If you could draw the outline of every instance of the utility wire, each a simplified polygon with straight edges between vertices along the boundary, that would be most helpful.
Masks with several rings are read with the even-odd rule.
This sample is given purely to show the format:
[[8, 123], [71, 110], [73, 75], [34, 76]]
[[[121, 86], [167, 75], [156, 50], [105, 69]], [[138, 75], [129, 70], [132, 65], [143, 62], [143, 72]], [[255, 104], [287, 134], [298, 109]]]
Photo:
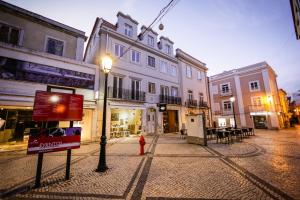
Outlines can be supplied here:
[[[158, 15], [146, 29], [141, 33], [140, 34], [142, 38], [144, 34], [144, 33], [150, 30], [155, 23], [159, 20], [160, 21], [167, 13], [168, 12], [177, 4], [179, 0], [177, 0], [178, 1], [174, 3], [176, 4], [172, 4], [175, 0], [171, 0], [159, 13]], [[138, 38], [122, 53], [124, 54], [120, 55], [121, 56], [114, 59], [117, 60], [124, 56], [133, 46], [133, 45], [139, 41], [139, 38]]]

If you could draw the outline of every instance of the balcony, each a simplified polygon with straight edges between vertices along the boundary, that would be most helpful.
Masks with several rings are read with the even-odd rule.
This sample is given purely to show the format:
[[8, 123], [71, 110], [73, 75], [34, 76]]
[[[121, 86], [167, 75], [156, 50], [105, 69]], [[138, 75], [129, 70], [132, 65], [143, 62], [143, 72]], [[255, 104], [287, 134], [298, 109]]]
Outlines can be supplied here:
[[199, 105], [197, 105], [197, 100], [190, 99], [185, 102], [185, 106], [189, 108], [195, 108]]
[[159, 98], [159, 102], [161, 103], [172, 104], [181, 105], [181, 99], [180, 97], [168, 96], [164, 95], [160, 95]]
[[207, 102], [201, 101], [199, 101], [199, 105], [198, 103], [199, 108], [207, 108], [208, 106]]
[[233, 110], [216, 110], [212, 112], [215, 114], [213, 115], [221, 115], [222, 116], [233, 115]]
[[265, 105], [250, 105], [249, 107], [249, 111], [252, 112], [265, 112], [267, 110], [267, 106]]
[[141, 91], [134, 91], [127, 89], [120, 88], [108, 87], [108, 91], [107, 96], [108, 99], [122, 100], [133, 101], [141, 102], [145, 102], [145, 92]]
[[231, 96], [233, 95], [231, 94], [233, 94], [231, 90], [227, 90], [225, 91], [221, 91], [220, 95], [224, 97]]

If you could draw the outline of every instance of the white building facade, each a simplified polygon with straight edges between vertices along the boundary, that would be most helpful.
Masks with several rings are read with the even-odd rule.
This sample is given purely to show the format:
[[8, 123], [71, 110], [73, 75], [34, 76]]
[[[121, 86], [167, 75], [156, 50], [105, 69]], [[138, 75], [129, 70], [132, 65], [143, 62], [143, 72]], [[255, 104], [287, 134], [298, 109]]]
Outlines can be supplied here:
[[[113, 59], [113, 64], [112, 69], [108, 76], [108, 83], [107, 128], [106, 130], [108, 138], [123, 136], [133, 134], [145, 133], [149, 134], [160, 133], [178, 132], [181, 127], [181, 108], [182, 104], [178, 68], [178, 61], [174, 55], [173, 50], [173, 42], [165, 37], [158, 38], [158, 34], [151, 29], [146, 31], [146, 26], [141, 26], [141, 34], [137, 34], [137, 29], [138, 23], [128, 15], [119, 12], [117, 15], [118, 19], [117, 24], [114, 25], [102, 19], [97, 18], [86, 49], [85, 58], [85, 62], [95, 64], [100, 66], [101, 58], [108, 53]], [[99, 111], [98, 122], [98, 128], [101, 129], [102, 120], [101, 111], [103, 105], [104, 77], [100, 69], [100, 77], [99, 84], [100, 86], [98, 107]], [[159, 112], [157, 103], [167, 103], [167, 112]]]
[[206, 119], [206, 126], [211, 126], [211, 116], [209, 107], [210, 107], [209, 95], [208, 90], [207, 74], [207, 70], [206, 64], [193, 57], [180, 49], [176, 49], [176, 56], [178, 60], [178, 64], [180, 79], [180, 88], [182, 96], [182, 101], [183, 103], [181, 115], [182, 123], [186, 125], [186, 116], [191, 115], [200, 114], [204, 114]]

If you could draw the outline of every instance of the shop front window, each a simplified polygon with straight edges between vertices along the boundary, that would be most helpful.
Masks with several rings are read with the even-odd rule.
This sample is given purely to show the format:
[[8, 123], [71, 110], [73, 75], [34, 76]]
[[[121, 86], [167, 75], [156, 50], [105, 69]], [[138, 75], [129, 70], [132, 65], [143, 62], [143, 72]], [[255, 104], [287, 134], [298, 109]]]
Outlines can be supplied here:
[[0, 142], [21, 141], [23, 141], [24, 137], [25, 136], [29, 134], [30, 127], [31, 128], [36, 128], [41, 127], [41, 123], [36, 122], [32, 121], [32, 110], [18, 109], [3, 109], [3, 107], [0, 111]]
[[111, 138], [122, 137], [128, 137], [132, 135], [140, 134], [142, 130], [142, 119], [141, 121], [142, 114], [142, 110], [136, 109], [111, 109], [111, 131], [110, 129]]

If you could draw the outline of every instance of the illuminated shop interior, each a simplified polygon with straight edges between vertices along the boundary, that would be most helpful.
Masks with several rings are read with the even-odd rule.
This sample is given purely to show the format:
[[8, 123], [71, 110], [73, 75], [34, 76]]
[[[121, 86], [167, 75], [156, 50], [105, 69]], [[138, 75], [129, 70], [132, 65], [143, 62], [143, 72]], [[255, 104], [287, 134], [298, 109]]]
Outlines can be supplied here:
[[111, 129], [110, 134], [111, 132], [111, 138], [122, 137], [127, 137], [131, 135], [136, 135], [141, 133], [142, 119], [141, 121], [142, 114], [142, 110], [136, 109], [123, 109], [113, 108], [115, 109], [111, 109]]

